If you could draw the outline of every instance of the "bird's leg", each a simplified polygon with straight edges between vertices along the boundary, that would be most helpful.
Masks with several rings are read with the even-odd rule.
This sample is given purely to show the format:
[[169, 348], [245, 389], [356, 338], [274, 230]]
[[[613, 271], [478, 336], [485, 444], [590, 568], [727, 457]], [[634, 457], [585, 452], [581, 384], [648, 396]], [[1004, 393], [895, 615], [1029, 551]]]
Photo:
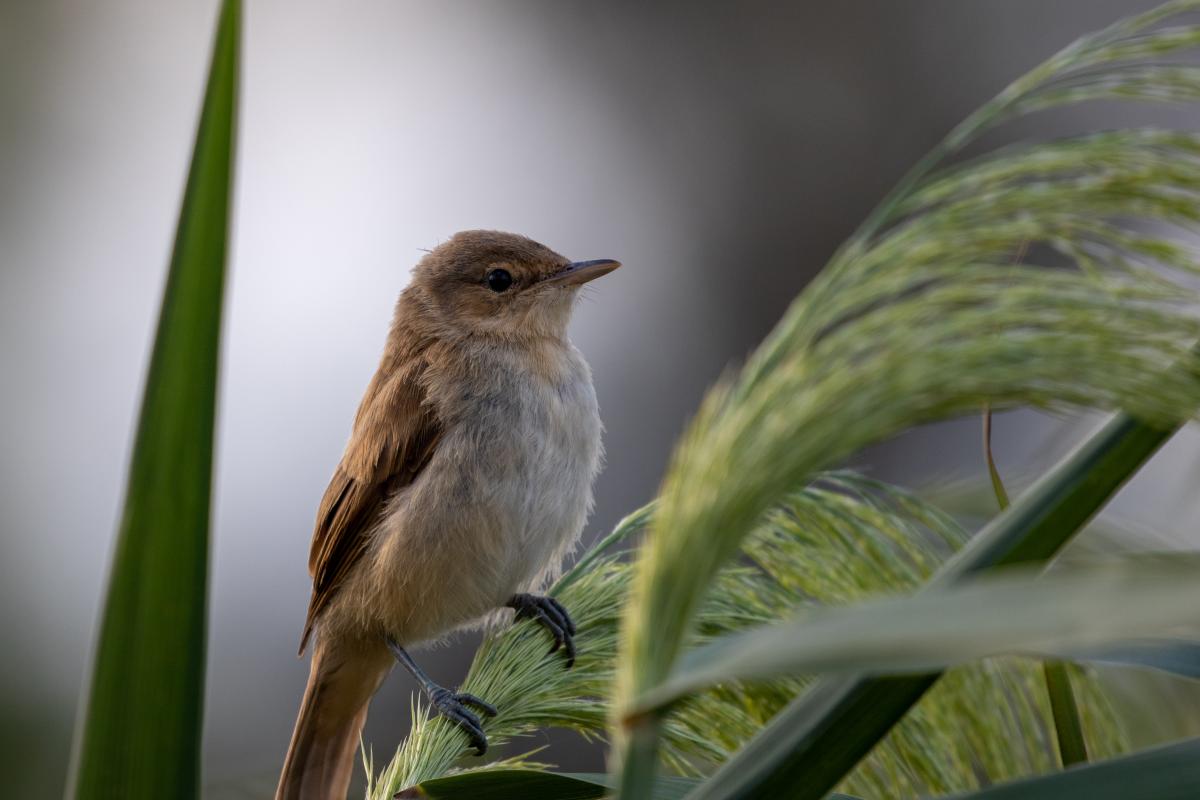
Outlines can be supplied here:
[[454, 692], [437, 684], [418, 666], [410, 655], [393, 638], [387, 637], [387, 644], [397, 661], [408, 670], [419, 683], [432, 704], [440, 714], [461, 728], [468, 735], [471, 745], [475, 747], [477, 756], [483, 756], [487, 751], [488, 743], [479, 718], [467, 708], [468, 705], [476, 707], [486, 716], [493, 717], [497, 715], [497, 709], [489, 703], [471, 694]]
[[516, 610], [516, 619], [532, 618], [548, 629], [554, 638], [555, 643], [550, 652], [554, 652], [561, 648], [565, 649], [567, 657], [566, 668], [571, 668], [575, 662], [576, 650], [573, 638], [576, 632], [576, 627], [565, 607], [553, 597], [521, 593], [513, 596], [506, 605]]

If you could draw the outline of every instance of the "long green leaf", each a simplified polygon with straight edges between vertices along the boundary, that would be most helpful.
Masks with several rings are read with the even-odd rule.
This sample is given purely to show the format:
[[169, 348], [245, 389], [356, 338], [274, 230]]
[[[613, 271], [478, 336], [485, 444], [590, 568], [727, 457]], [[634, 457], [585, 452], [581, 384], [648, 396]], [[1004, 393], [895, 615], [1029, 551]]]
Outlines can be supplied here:
[[[399, 792], [394, 796], [399, 800], [528, 800], [589, 800], [606, 796], [609, 792], [609, 776], [602, 773], [556, 773], [540, 770], [492, 768], [465, 772], [442, 778], [432, 779]], [[655, 779], [651, 796], [654, 800], [679, 800], [698, 784], [699, 779], [661, 776]], [[858, 800], [846, 794], [832, 794], [825, 800]]]
[[[761, 733], [692, 794], [692, 798], [745, 798], [775, 796], [782, 792], [797, 800], [815, 800], [828, 792], [895, 725], [938, 679], [938, 673], [918, 676], [881, 678], [858, 675], [822, 680], [773, 719]], [[939, 572], [933, 584], [950, 585], [964, 577], [997, 566], [1044, 562], [1060, 549], [1156, 451], [1178, 428], [1149, 426], [1123, 414], [1118, 415], [1019, 498], [983, 530]]]
[[[609, 777], [604, 774], [568, 774], [529, 769], [483, 769], [430, 780], [401, 791], [394, 796], [400, 800], [515, 800], [587, 800], [604, 797], [609, 791]], [[696, 778], [660, 777], [656, 781], [652, 791], [653, 800], [678, 800], [697, 784]]]
[[956, 796], [955, 800], [1194, 800], [1200, 793], [1200, 739], [1192, 739], [1175, 744], [1141, 752], [1128, 756], [1076, 767], [1060, 773], [998, 785], [978, 792]]
[[635, 703], [630, 713], [651, 713], [716, 684], [823, 672], [856, 671], [875, 674], [925, 673], [992, 656], [1026, 654], [1122, 642], [1193, 623], [1200, 600], [1200, 560], [1178, 557], [1172, 559], [1134, 560], [1047, 576], [1027, 569], [988, 575], [937, 591], [862, 603], [854, 606], [817, 608], [797, 619], [724, 636], [690, 652], [672, 677]]
[[232, 177], [239, 46], [239, 3], [226, 0], [220, 11], [213, 54], [147, 380], [88, 695], [74, 757], [75, 765], [69, 795], [79, 798], [118, 798], [125, 800], [198, 797], [207, 617], [208, 530], [218, 356]]

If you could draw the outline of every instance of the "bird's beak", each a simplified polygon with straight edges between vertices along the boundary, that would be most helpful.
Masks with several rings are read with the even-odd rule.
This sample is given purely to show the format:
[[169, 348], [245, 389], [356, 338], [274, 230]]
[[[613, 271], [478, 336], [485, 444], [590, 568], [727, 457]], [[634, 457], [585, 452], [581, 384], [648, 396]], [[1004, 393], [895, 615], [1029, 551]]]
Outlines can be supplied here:
[[582, 284], [607, 274], [621, 266], [620, 262], [609, 259], [598, 259], [588, 261], [574, 262], [567, 265], [558, 272], [544, 279], [542, 283], [561, 286], [570, 286]]

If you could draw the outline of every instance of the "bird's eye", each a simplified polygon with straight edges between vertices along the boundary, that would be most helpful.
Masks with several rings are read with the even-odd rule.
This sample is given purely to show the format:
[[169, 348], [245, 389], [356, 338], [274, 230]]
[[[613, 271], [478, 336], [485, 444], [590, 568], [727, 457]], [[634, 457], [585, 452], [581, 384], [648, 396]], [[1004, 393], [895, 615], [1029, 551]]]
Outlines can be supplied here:
[[497, 293], [501, 293], [507, 290], [512, 284], [513, 280], [511, 275], [506, 269], [493, 269], [487, 273], [485, 279], [488, 286], [491, 290]]

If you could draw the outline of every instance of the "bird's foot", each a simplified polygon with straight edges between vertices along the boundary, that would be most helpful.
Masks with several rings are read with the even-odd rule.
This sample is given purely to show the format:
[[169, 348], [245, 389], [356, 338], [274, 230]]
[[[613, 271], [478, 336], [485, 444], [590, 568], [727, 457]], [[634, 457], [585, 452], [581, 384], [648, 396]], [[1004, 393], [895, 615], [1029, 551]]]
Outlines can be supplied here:
[[466, 706], [473, 706], [489, 717], [495, 717], [498, 712], [494, 706], [475, 696], [467, 693], [458, 693], [436, 685], [428, 688], [428, 696], [432, 704], [440, 714], [463, 730], [468, 736], [471, 745], [475, 747], [477, 756], [483, 756], [488, 748], [488, 742], [479, 717]]
[[573, 638], [576, 632], [576, 627], [565, 607], [553, 597], [521, 593], [513, 596], [506, 605], [516, 610], [516, 619], [532, 618], [548, 629], [554, 638], [554, 645], [551, 649], [551, 654], [563, 647], [567, 657], [566, 668], [571, 668], [575, 662], [576, 650]]
[[419, 667], [408, 652], [394, 638], [388, 637], [384, 640], [398, 662], [416, 678], [437, 712], [459, 727], [468, 735], [471, 745], [476, 748], [477, 755], [481, 756], [486, 753], [488, 743], [479, 718], [467, 706], [474, 706], [487, 716], [495, 717], [498, 712], [494, 706], [471, 694], [454, 692], [438, 685]]

